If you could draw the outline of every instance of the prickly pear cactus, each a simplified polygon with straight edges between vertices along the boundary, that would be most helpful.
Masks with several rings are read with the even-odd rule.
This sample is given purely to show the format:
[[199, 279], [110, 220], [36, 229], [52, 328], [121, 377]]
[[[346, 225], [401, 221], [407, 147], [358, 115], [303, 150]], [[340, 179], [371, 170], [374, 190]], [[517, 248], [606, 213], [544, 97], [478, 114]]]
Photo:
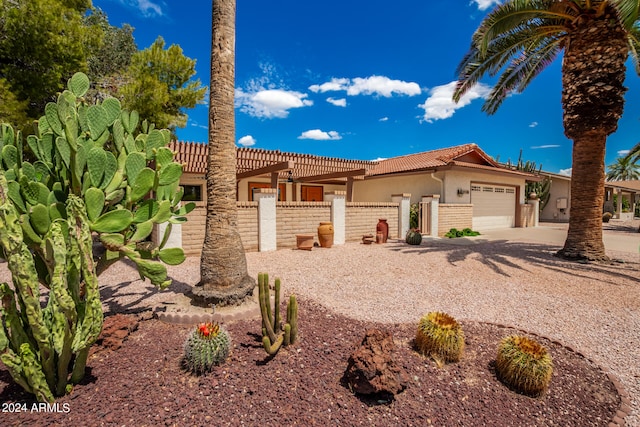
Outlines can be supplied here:
[[189, 336], [184, 345], [184, 363], [187, 369], [197, 374], [209, 372], [215, 366], [222, 364], [226, 359], [230, 351], [230, 337], [227, 331], [217, 323], [210, 322], [200, 324]]
[[[66, 392], [69, 380], [74, 384], [82, 378], [89, 349], [101, 332], [103, 315], [98, 286], [98, 274], [120, 258], [126, 257], [135, 263], [141, 276], [161, 288], [169, 286], [165, 264], [180, 264], [185, 258], [181, 248], [163, 248], [172, 224], [186, 221], [184, 215], [193, 209], [193, 204], [179, 206], [183, 191], [178, 185], [183, 166], [173, 161], [173, 153], [167, 148], [169, 132], [138, 121], [137, 113], [122, 111], [118, 100], [110, 98], [97, 105], [87, 105], [82, 98], [89, 87], [89, 79], [79, 72], [69, 80], [67, 89], [58, 96], [57, 102], [46, 104], [45, 115], [38, 121], [36, 134], [27, 136], [25, 145], [21, 134], [6, 124], [0, 124], [0, 257], [6, 259], [12, 275], [13, 287], [5, 283], [1, 284], [0, 360], [8, 367], [15, 381], [42, 401], [50, 401]], [[170, 222], [161, 244], [157, 246], [147, 241], [155, 224]], [[93, 254], [93, 234], [105, 247], [101, 254]], [[40, 284], [50, 290], [46, 295], [40, 295]], [[41, 296], [46, 300], [46, 306], [41, 309]]]

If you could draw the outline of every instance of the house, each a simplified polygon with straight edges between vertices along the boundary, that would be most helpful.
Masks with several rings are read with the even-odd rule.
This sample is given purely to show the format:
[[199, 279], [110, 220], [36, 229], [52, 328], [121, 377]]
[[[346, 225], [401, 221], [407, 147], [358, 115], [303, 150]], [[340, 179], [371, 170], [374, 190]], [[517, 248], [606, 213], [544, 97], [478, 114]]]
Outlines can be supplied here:
[[[633, 181], [609, 181], [605, 182], [605, 195], [603, 211], [615, 212], [614, 218], [619, 219], [633, 219], [636, 204], [640, 203], [640, 181], [637, 180]], [[543, 171], [540, 174], [549, 178], [551, 182], [549, 200], [540, 214], [540, 221], [559, 222], [568, 222], [570, 217], [571, 205], [571, 176], [561, 175]], [[629, 205], [629, 210], [623, 213], [623, 203]], [[614, 195], [619, 195], [615, 197], [618, 206], [614, 206]]]
[[[251, 148], [237, 148], [236, 177], [237, 181], [238, 225], [245, 249], [253, 250], [274, 249], [293, 245], [295, 234], [314, 233], [319, 221], [335, 221], [341, 228], [342, 241], [359, 240], [363, 234], [374, 233], [378, 218], [388, 218], [391, 237], [402, 237], [408, 228], [409, 206], [419, 202], [421, 209], [421, 227], [424, 234], [442, 236], [451, 228], [470, 228], [481, 231], [497, 228], [531, 226], [537, 225], [536, 210], [532, 204], [525, 204], [525, 183], [541, 179], [530, 173], [508, 169], [496, 162], [474, 143], [376, 161], [353, 160]], [[205, 176], [207, 165], [207, 145], [172, 141], [170, 148], [176, 153], [174, 158], [185, 166], [181, 184], [185, 189], [185, 200], [194, 200], [197, 207], [184, 226], [186, 239], [196, 253], [202, 241], [206, 203]], [[260, 203], [272, 197], [277, 217], [267, 224], [261, 224]], [[263, 237], [259, 235], [267, 229], [273, 229]], [[267, 245], [263, 244], [266, 237], [272, 242]]]

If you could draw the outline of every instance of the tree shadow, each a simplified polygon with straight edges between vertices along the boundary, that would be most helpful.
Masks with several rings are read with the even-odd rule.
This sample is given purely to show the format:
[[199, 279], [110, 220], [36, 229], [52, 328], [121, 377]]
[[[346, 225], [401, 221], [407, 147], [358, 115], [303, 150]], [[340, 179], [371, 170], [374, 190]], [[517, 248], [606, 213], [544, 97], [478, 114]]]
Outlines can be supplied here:
[[[445, 254], [448, 262], [455, 266], [469, 259], [478, 260], [496, 273], [510, 278], [507, 268], [511, 268], [528, 272], [527, 265], [547, 268], [555, 272], [588, 279], [595, 279], [594, 275], [604, 274], [611, 278], [605, 282], [614, 285], [619, 285], [621, 280], [628, 280], [634, 282], [640, 282], [640, 262], [623, 262], [613, 261], [608, 263], [567, 261], [555, 255], [561, 247], [542, 243], [522, 242], [503, 240], [486, 240], [478, 239], [461, 244], [457, 243], [453, 244], [443, 240], [436, 240], [424, 242], [419, 246], [412, 246], [401, 243], [391, 246], [390, 250], [402, 253], [410, 253], [424, 255], [439, 253]], [[514, 259], [524, 261], [524, 265], [514, 262]]]

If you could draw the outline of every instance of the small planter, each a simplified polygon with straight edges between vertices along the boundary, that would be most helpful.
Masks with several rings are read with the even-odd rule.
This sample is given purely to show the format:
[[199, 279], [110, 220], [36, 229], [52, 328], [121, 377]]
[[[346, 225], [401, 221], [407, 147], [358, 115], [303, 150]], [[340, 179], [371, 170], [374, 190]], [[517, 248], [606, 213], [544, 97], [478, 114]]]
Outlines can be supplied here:
[[407, 232], [405, 240], [407, 244], [412, 245], [420, 245], [422, 240], [422, 236], [419, 229], [411, 229]]
[[298, 234], [300, 235], [296, 235], [296, 241], [297, 249], [302, 250], [306, 250], [311, 251], [313, 247], [314, 243], [314, 235], [312, 234]]
[[317, 230], [319, 243], [321, 247], [326, 248], [331, 248], [333, 244], [334, 238], [334, 231], [333, 226], [331, 222], [321, 222]]

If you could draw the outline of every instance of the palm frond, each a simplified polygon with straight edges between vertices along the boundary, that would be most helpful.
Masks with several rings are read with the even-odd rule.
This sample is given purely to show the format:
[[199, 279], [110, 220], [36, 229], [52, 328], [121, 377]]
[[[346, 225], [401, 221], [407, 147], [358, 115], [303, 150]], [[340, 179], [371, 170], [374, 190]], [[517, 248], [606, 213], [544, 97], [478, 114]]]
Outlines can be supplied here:
[[629, 47], [632, 61], [637, 74], [640, 75], [640, 24], [635, 24], [632, 28], [628, 33]]
[[640, 142], [638, 142], [630, 151], [624, 158], [627, 161], [634, 164], [640, 161]]
[[640, 0], [610, 0], [609, 2], [616, 10], [624, 26], [627, 30], [631, 30], [634, 26], [640, 17]]

